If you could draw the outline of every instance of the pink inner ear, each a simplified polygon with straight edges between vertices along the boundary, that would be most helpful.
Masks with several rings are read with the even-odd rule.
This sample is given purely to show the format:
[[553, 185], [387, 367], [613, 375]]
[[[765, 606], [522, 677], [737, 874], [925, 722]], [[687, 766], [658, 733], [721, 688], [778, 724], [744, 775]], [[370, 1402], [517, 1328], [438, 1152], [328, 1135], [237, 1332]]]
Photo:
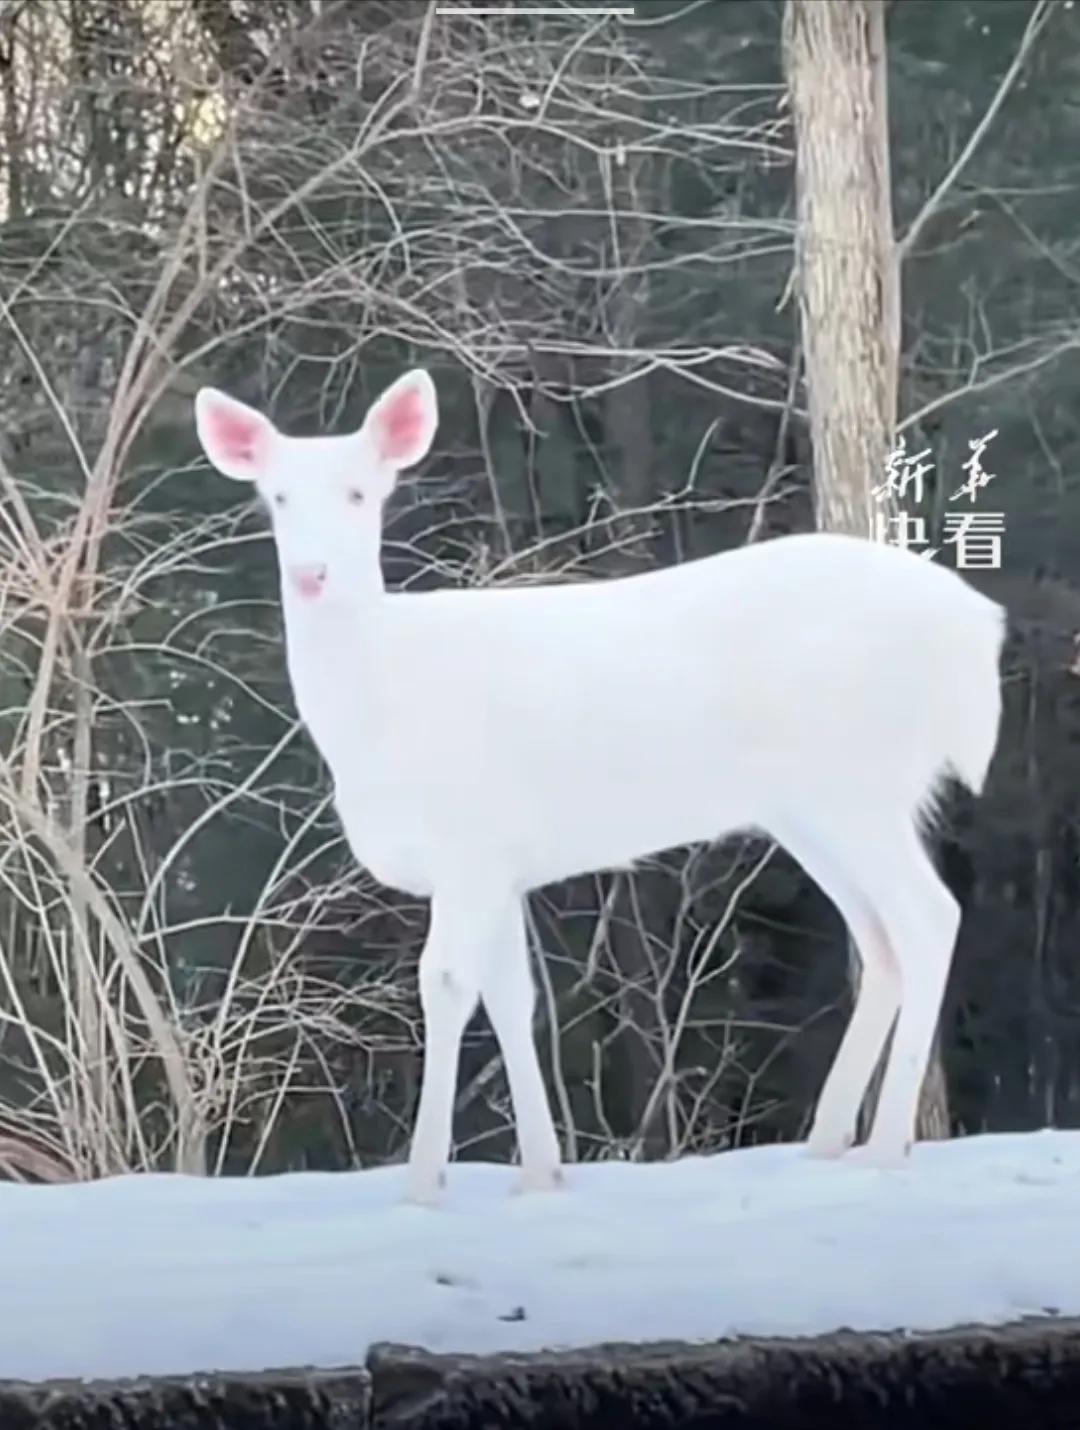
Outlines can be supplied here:
[[235, 408], [214, 404], [208, 412], [209, 432], [208, 436], [220, 457], [229, 464], [255, 468], [260, 463], [265, 452], [266, 425], [258, 415]]
[[414, 388], [406, 388], [403, 392], [388, 401], [378, 415], [377, 427], [379, 442], [379, 452], [382, 460], [404, 462], [416, 451], [424, 436], [425, 416], [424, 404], [420, 392]]

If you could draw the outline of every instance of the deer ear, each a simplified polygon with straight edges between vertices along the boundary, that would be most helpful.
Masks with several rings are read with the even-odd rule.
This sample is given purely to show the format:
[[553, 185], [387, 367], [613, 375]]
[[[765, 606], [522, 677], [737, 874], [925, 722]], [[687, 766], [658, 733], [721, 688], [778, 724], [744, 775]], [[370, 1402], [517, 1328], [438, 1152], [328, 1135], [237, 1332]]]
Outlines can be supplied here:
[[196, 429], [202, 446], [212, 465], [224, 476], [241, 481], [254, 481], [264, 472], [268, 462], [276, 431], [269, 419], [242, 403], [213, 388], [203, 387], [197, 394], [195, 400]]
[[362, 429], [372, 442], [377, 459], [396, 471], [413, 466], [424, 458], [430, 449], [438, 424], [437, 398], [434, 382], [425, 370], [417, 368], [404, 374], [382, 393], [369, 410]]

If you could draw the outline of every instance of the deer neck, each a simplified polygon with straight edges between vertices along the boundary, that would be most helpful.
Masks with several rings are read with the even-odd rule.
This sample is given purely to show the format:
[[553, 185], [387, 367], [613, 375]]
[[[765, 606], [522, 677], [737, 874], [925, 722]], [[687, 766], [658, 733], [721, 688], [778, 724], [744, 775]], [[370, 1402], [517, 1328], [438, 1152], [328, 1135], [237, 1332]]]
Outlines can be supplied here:
[[380, 576], [377, 582], [357, 584], [344, 593], [329, 593], [316, 601], [305, 601], [288, 592], [282, 592], [288, 671], [298, 711], [326, 761], [332, 764], [340, 748], [354, 748], [384, 703], [379, 694], [388, 606], [393, 597], [386, 593]]

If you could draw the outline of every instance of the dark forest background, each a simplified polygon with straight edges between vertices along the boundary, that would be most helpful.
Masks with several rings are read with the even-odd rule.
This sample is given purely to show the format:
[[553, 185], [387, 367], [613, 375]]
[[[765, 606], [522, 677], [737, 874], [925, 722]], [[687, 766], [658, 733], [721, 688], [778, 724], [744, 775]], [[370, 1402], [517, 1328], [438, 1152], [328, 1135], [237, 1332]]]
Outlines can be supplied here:
[[[784, 94], [780, 4], [765, 0], [645, 0], [624, 23], [582, 16], [480, 18], [410, 0], [5, 0], [0, 23], [0, 1174], [45, 1179], [149, 1167], [232, 1172], [373, 1164], [405, 1155], [422, 1052], [414, 973], [427, 910], [376, 885], [352, 863], [328, 804], [326, 775], [296, 720], [285, 675], [273, 555], [263, 519], [200, 460], [191, 397], [207, 381], [269, 411], [288, 432], [344, 431], [402, 368], [421, 362], [436, 376], [443, 417], [434, 455], [394, 498], [384, 556], [393, 586], [609, 575], [810, 527], [813, 475], [792, 275], [795, 232], [791, 118]], [[972, 440], [994, 431], [979, 509], [1005, 513], [1002, 567], [968, 577], [1010, 608], [1005, 727], [985, 798], [950, 802], [937, 853], [965, 914], [941, 1037], [950, 1124], [955, 1133], [1080, 1123], [1080, 753], [1080, 422], [1074, 394], [1080, 371], [1080, 15], [1070, 0], [896, 0], [886, 8], [893, 208], [900, 235], [946, 183], [903, 257], [900, 422], [910, 452], [930, 447], [934, 463], [918, 509], [935, 544]], [[848, 1011], [845, 935], [837, 913], [784, 852], [740, 836], [712, 849], [668, 852], [629, 878], [602, 874], [538, 893], [530, 904], [541, 994], [537, 1033], [569, 1156], [664, 1157], [802, 1135]], [[506, 1091], [493, 1038], [479, 1016], [468, 1033], [457, 1115], [459, 1157], [504, 1159], [514, 1153]]]

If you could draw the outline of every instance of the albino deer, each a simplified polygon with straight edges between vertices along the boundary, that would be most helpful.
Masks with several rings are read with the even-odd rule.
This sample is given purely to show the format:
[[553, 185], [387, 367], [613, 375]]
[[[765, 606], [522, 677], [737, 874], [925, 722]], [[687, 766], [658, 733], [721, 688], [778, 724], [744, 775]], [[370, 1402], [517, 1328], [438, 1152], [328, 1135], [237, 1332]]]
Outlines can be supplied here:
[[333, 776], [336, 804], [352, 853], [380, 882], [431, 900], [430, 927], [419, 965], [426, 1054], [405, 1190], [410, 1200], [432, 1204], [445, 1184], [461, 1036], [481, 1000], [501, 1047], [513, 1101], [524, 1189], [548, 1189], [561, 1184], [560, 1150], [532, 1036], [534, 989], [528, 961], [523, 898], [536, 887], [742, 829], [759, 829], [786, 847], [838, 907], [856, 942], [863, 972], [855, 1009], [817, 1105], [806, 1151], [833, 1158], [853, 1147], [863, 1094], [896, 1023], [873, 1130], [854, 1156], [877, 1168], [900, 1165], [913, 1140], [918, 1099], [945, 990], [960, 911], [926, 855], [919, 830], [946, 775], [980, 791], [998, 736], [1004, 611], [947, 569], [895, 548], [841, 535], [799, 534], [630, 577], [576, 585], [386, 593], [380, 567], [382, 510], [400, 472], [426, 457], [438, 426], [435, 387], [425, 371], [411, 370], [382, 393], [358, 432], [340, 437], [289, 438], [254, 410], [208, 387], [196, 396], [197, 431], [208, 458], [224, 476], [253, 483], [270, 512], [280, 568], [289, 673], [299, 712]]

